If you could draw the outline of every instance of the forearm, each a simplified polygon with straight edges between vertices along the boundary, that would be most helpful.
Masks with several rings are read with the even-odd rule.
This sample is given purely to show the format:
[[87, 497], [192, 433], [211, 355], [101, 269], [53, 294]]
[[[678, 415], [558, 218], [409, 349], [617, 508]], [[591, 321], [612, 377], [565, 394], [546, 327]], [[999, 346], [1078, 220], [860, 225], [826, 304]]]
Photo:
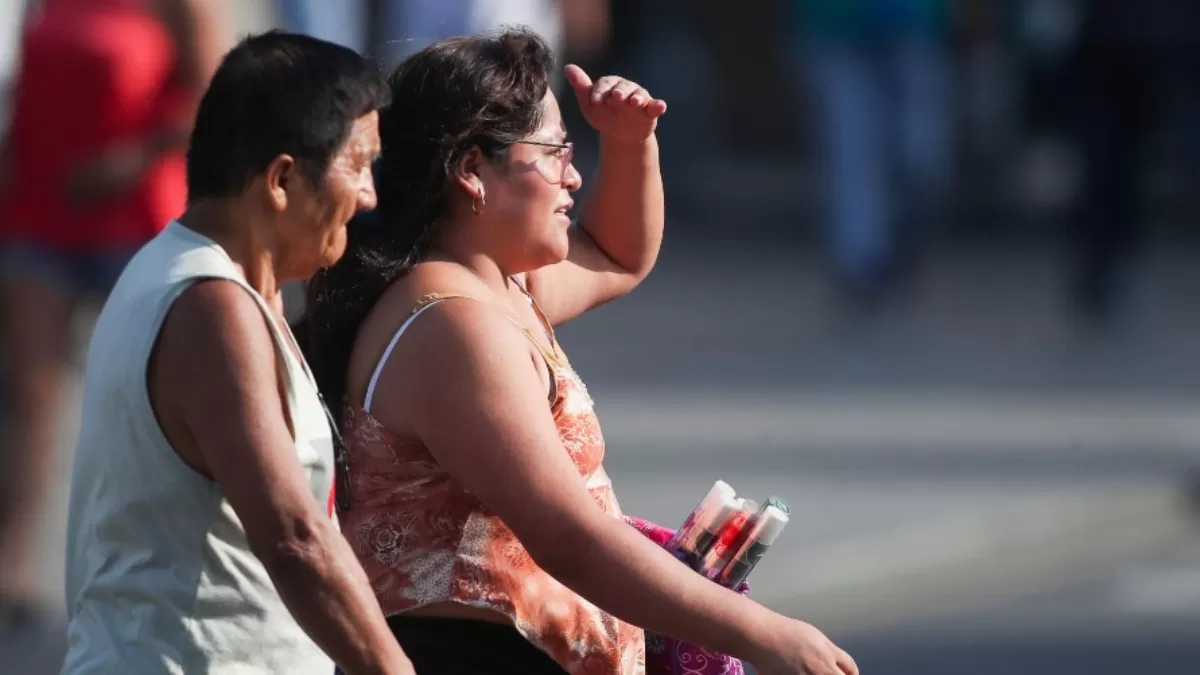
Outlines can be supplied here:
[[366, 577], [345, 540], [330, 524], [323, 527], [301, 546], [286, 546], [262, 557], [284, 602], [300, 626], [348, 675], [412, 675], [411, 666], [386, 624]]
[[176, 84], [179, 88], [195, 92], [197, 100], [206, 88], [210, 79], [230, 45], [225, 28], [228, 24], [225, 0], [154, 0], [159, 15], [174, 41], [176, 56]]
[[175, 44], [176, 61], [171, 98], [166, 104], [167, 111], [162, 122], [149, 135], [152, 159], [166, 152], [185, 149], [199, 103], [228, 46], [228, 38], [223, 27], [227, 24], [223, 1], [205, 0], [155, 0], [159, 13]]
[[140, 181], [153, 166], [166, 154], [183, 150], [186, 146], [188, 134], [184, 127], [177, 121], [172, 119], [139, 135], [116, 139], [101, 148], [81, 166], [90, 171], [101, 171], [106, 175], [119, 176], [119, 186]]
[[716, 584], [687, 568], [668, 553], [623, 523], [614, 520], [601, 526], [595, 533], [579, 535], [580, 540], [591, 539], [587, 544], [571, 545], [560, 544], [558, 556], [547, 569], [562, 583], [603, 609], [628, 622], [656, 633], [672, 637], [755, 663], [769, 646], [775, 629], [777, 615], [758, 604]]
[[621, 268], [640, 278], [648, 274], [656, 261], [662, 241], [665, 218], [664, 196], [657, 139], [653, 134], [642, 143], [626, 143], [601, 137], [599, 165], [596, 176], [596, 184], [580, 220], [580, 225], [595, 242], [598, 248]]

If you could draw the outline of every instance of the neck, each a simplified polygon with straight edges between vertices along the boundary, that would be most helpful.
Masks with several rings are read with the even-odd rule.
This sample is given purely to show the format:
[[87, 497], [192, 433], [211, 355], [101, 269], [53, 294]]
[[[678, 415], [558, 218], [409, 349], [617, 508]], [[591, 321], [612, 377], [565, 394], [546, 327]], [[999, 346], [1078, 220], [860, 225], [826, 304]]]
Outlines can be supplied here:
[[211, 239], [219, 245], [240, 269], [248, 285], [269, 302], [278, 297], [283, 283], [288, 279], [283, 278], [282, 261], [277, 242], [261, 224], [261, 219], [248, 213], [243, 205], [234, 200], [206, 200], [189, 206], [185, 214], [178, 220], [182, 225]]
[[456, 236], [462, 229], [449, 226], [439, 238], [439, 244], [432, 253], [429, 259], [455, 263], [463, 267], [471, 272], [490, 288], [496, 291], [502, 291], [508, 288], [511, 276], [516, 272], [504, 269], [498, 261], [474, 247], [470, 238], [465, 236]]

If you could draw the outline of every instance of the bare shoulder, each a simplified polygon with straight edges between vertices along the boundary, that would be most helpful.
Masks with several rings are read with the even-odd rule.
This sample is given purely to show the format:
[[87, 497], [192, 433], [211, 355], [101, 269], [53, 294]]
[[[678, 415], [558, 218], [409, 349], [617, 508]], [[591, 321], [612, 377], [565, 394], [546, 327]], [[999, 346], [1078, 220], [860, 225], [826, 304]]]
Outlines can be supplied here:
[[502, 309], [492, 304], [466, 296], [443, 299], [424, 311], [420, 321], [414, 321], [408, 331], [408, 350], [410, 357], [422, 370], [429, 369], [430, 373], [445, 374], [445, 369], [457, 367], [482, 368], [512, 359], [527, 361], [532, 347], [517, 325]]
[[172, 305], [165, 319], [159, 340], [159, 345], [168, 350], [175, 341], [206, 354], [214, 349], [239, 351], [265, 345], [269, 349], [273, 349], [266, 319], [259, 306], [247, 291], [234, 281], [225, 279], [208, 279], [194, 283], [182, 292]]
[[[408, 326], [383, 363], [373, 394], [370, 413], [392, 430], [418, 429], [433, 416], [443, 420], [474, 408], [482, 399], [491, 396], [513, 395], [519, 390], [530, 389], [544, 403], [549, 383], [549, 373], [530, 342], [502, 309], [492, 304], [466, 296], [444, 299], [428, 307]], [[455, 401], [455, 406], [430, 405], [431, 401]], [[375, 362], [384, 354], [381, 348]], [[357, 390], [365, 393], [365, 384]]]
[[156, 342], [151, 363], [153, 377], [165, 386], [161, 391], [180, 403], [201, 402], [211, 409], [221, 408], [221, 401], [231, 402], [231, 392], [259, 389], [276, 393], [276, 353], [267, 318], [249, 292], [233, 281], [220, 279], [198, 281], [184, 290], [170, 307]]
[[[373, 304], [357, 331], [347, 373], [347, 391], [361, 398], [386, 349], [422, 302], [434, 297], [448, 298], [461, 297], [471, 298], [480, 296], [479, 283], [459, 271], [446, 266], [423, 263], [402, 278], [392, 283]], [[388, 364], [397, 360], [405, 360], [411, 344], [429, 331], [423, 329], [432, 313], [440, 313], [442, 308], [430, 307], [422, 313], [422, 319], [405, 328], [403, 340], [398, 340], [393, 352], [387, 356]]]
[[147, 382], [151, 403], [167, 437], [186, 462], [209, 476], [219, 459], [213, 448], [244, 448], [247, 427], [257, 419], [262, 426], [279, 421], [287, 434], [282, 401], [278, 388], [276, 352], [265, 315], [247, 291], [231, 280], [216, 279], [199, 281], [183, 291], [169, 309], [152, 352]]

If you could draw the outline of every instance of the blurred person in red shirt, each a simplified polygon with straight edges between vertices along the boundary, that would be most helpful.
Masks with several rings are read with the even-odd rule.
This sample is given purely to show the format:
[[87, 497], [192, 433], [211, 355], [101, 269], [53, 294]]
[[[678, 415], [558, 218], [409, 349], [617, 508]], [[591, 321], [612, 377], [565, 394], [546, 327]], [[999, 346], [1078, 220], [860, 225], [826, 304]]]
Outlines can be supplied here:
[[10, 404], [8, 429], [0, 454], [0, 618], [25, 614], [35, 600], [32, 556], [37, 514], [51, 466], [61, 405], [59, 397], [69, 359], [69, 326], [81, 297], [107, 294], [131, 255], [183, 210], [185, 201], [185, 149], [196, 104], [224, 49], [223, 26], [217, 3], [204, 0], [42, 0], [31, 7], [22, 33], [10, 126], [0, 152], [0, 303]]

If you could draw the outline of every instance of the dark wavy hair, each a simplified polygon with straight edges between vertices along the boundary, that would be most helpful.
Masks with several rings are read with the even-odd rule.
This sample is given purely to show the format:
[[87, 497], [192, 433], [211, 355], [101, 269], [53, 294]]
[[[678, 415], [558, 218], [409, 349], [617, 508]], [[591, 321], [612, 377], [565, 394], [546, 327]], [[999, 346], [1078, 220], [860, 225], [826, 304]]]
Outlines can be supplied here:
[[513, 143], [534, 134], [541, 126], [541, 103], [548, 89], [553, 62], [552, 52], [541, 36], [524, 29], [510, 29], [495, 34], [451, 38], [436, 43], [404, 60], [389, 77], [391, 104], [380, 112], [382, 155], [376, 167], [377, 209], [350, 222], [347, 253], [337, 264], [318, 273], [309, 285], [306, 315], [297, 331], [307, 358], [325, 398], [334, 406], [339, 425], [346, 400], [347, 366], [360, 325], [388, 286], [429, 255], [449, 211], [453, 167], [476, 146], [490, 159], [501, 160]]

